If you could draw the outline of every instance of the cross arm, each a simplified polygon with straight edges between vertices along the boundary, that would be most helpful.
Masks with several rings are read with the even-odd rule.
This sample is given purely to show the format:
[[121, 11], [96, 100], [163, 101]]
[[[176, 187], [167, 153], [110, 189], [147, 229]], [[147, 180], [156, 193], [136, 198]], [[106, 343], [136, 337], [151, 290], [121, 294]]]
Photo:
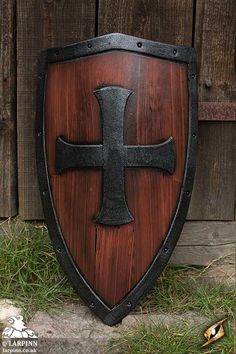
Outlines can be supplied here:
[[154, 145], [149, 145], [127, 146], [126, 149], [126, 167], [149, 167], [158, 168], [164, 170], [170, 174], [173, 174], [175, 170], [176, 160], [175, 147], [175, 143], [173, 137], [171, 137], [162, 143]]
[[61, 173], [70, 168], [93, 167], [103, 167], [103, 145], [82, 145], [72, 144], [68, 142], [62, 137], [58, 137], [56, 141], [56, 145], [55, 166], [56, 172], [60, 174]]

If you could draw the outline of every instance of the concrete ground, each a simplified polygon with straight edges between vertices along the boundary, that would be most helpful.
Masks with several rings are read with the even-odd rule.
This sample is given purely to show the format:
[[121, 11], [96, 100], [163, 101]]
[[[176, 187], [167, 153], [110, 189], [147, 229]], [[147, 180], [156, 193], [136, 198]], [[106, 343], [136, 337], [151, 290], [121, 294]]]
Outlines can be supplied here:
[[[186, 324], [190, 326], [207, 323], [208, 318], [197, 314], [193, 312], [187, 312], [181, 315], [171, 314], [172, 313], [160, 314], [156, 313], [144, 314], [133, 313], [129, 315], [119, 324], [113, 327], [105, 326], [85, 305], [65, 304], [61, 309], [53, 312], [54, 313], [37, 312], [29, 322], [27, 326], [29, 330], [33, 330], [39, 337], [38, 349], [37, 353], [48, 354], [102, 354], [108, 351], [111, 341], [118, 338], [123, 333], [131, 330], [136, 326], [140, 324], [144, 324], [148, 326], [157, 326], [161, 324], [170, 326], [177, 324]], [[4, 325], [9, 326], [7, 320], [9, 316], [16, 316], [20, 314], [21, 310], [13, 306], [9, 300], [1, 303], [0, 319]], [[5, 307], [5, 313], [3, 310]]]
[[[38, 335], [39, 339], [37, 353], [46, 354], [103, 354], [108, 352], [111, 341], [120, 337], [123, 333], [131, 330], [140, 323], [150, 326], [154, 325], [157, 326], [161, 324], [170, 326], [177, 324], [186, 324], [190, 326], [209, 323], [208, 318], [192, 312], [187, 312], [183, 314], [177, 314], [167, 313], [163, 314], [157, 313], [146, 313], [142, 314], [133, 312], [129, 315], [119, 324], [113, 327], [105, 326], [85, 305], [71, 304], [64, 304], [60, 309], [49, 313], [39, 311], [34, 315], [27, 325], [28, 329], [33, 331]], [[220, 265], [211, 268], [204, 274], [204, 278], [208, 281], [220, 282], [227, 281], [227, 284], [231, 283], [235, 283], [235, 267], [232, 265]], [[0, 300], [0, 325], [2, 329], [9, 325], [8, 319], [12, 316], [19, 316], [23, 311], [15, 306], [10, 300]]]

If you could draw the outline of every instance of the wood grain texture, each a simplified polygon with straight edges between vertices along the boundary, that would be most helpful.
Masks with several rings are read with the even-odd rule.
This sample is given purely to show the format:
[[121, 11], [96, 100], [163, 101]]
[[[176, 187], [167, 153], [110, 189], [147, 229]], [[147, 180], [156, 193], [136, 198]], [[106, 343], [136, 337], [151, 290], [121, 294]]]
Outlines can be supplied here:
[[199, 105], [198, 116], [199, 114], [199, 120], [218, 121], [236, 121], [236, 103], [230, 102], [200, 102]]
[[216, 222], [202, 221], [200, 222], [186, 222], [176, 247], [170, 260], [170, 263], [175, 264], [202, 265], [206, 266], [215, 260], [224, 259], [229, 263], [231, 260], [235, 261], [236, 249], [236, 241], [235, 237], [236, 233], [236, 222]]
[[15, 48], [15, 0], [4, 0], [0, 2], [0, 67], [0, 217], [7, 217], [15, 215], [17, 212], [17, 194], [16, 171], [16, 117], [15, 102], [16, 104], [16, 71]]
[[[111, 306], [119, 302], [140, 279], [154, 258], [165, 237], [177, 203], [182, 182], [185, 161], [188, 125], [188, 102], [186, 68], [181, 64], [176, 64], [137, 54], [115, 51], [108, 53], [89, 57], [72, 62], [49, 65], [46, 94], [46, 145], [51, 187], [56, 210], [66, 242], [78, 267], [87, 280], [106, 303]], [[167, 140], [171, 135], [175, 138], [177, 166], [173, 176], [168, 176], [156, 169], [136, 168], [125, 169], [125, 189], [128, 206], [134, 217], [135, 221], [129, 224], [118, 227], [102, 226], [94, 223], [101, 206], [102, 171], [97, 169], [78, 169], [74, 171], [68, 171], [61, 175], [55, 174], [55, 142], [58, 135], [63, 135], [67, 141], [90, 144], [102, 142], [99, 105], [93, 92], [99, 86], [117, 85], [131, 89], [135, 93], [131, 95], [124, 120], [124, 141], [125, 145], [154, 144]]]
[[209, 247], [213, 246], [217, 246], [236, 243], [235, 234], [236, 236], [236, 222], [234, 221], [227, 222], [211, 221], [186, 221], [183, 228], [181, 235], [177, 244], [179, 246], [187, 247], [204, 246]]
[[164, 0], [107, 0], [100, 0], [99, 3], [98, 26], [98, 34], [100, 35], [112, 32], [120, 32], [150, 39], [178, 45], [191, 45], [192, 37], [193, 2], [188, 0]]
[[236, 180], [235, 169], [236, 156], [235, 153], [236, 129], [236, 122], [203, 122], [199, 124], [199, 143], [196, 173], [192, 197], [188, 214], [188, 219], [195, 220], [234, 220], [235, 181]]
[[235, 50], [236, 28], [236, 4], [235, 0], [201, 0], [197, 1], [196, 16], [195, 41], [195, 45], [198, 54], [199, 70], [199, 101], [221, 101], [234, 102], [236, 98], [235, 79]]
[[22, 0], [17, 2], [17, 59], [18, 63], [17, 78], [17, 102], [18, 136], [18, 170], [19, 176], [18, 180], [19, 192], [19, 213], [22, 218], [27, 219], [38, 219], [43, 218], [36, 173], [34, 127], [35, 121], [36, 99], [37, 61], [39, 54], [41, 50], [48, 47], [61, 46], [82, 40], [94, 36], [95, 30], [95, 0], [63, 0], [59, 1], [53, 0]]

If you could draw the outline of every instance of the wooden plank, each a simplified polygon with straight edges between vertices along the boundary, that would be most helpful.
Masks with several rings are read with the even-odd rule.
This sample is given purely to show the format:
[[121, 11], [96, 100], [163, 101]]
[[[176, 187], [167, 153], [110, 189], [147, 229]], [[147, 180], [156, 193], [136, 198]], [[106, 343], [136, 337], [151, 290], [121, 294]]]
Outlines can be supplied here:
[[228, 102], [199, 102], [199, 106], [198, 117], [199, 120], [219, 121], [236, 121], [236, 103]]
[[234, 220], [235, 171], [235, 160], [236, 123], [232, 122], [203, 122], [199, 124], [199, 143], [197, 165], [194, 187], [188, 215], [188, 219], [195, 220]]
[[0, 159], [1, 163], [0, 174], [0, 217], [7, 217], [15, 215], [17, 211], [17, 194], [16, 171], [16, 150], [15, 146], [16, 142], [16, 114], [15, 110], [16, 82], [16, 71], [15, 48], [15, 0], [2, 0], [0, 3], [0, 65]]
[[17, 58], [18, 62], [17, 81], [17, 106], [18, 128], [18, 160], [19, 178], [18, 182], [19, 190], [19, 213], [22, 218], [29, 219], [43, 218], [37, 183], [35, 157], [35, 146], [34, 133], [36, 90], [36, 69], [37, 59], [40, 52], [44, 47], [61, 46], [68, 44], [94, 36], [95, 30], [95, 0], [72, 0], [68, 1], [64, 0], [59, 1], [51, 0], [50, 1], [36, 0], [29, 1], [25, 0], [17, 1]]
[[178, 246], [182, 246], [183, 247], [187, 246], [191, 247], [200, 246], [207, 246], [205, 247], [217, 246], [235, 243], [236, 241], [235, 234], [236, 236], [236, 222], [233, 221], [229, 222], [207, 221], [186, 221], [182, 233], [178, 242]]
[[98, 35], [114, 32], [122, 32], [124, 33], [173, 44], [187, 45], [191, 45], [192, 37], [193, 2], [188, 0], [175, 0], [177, 1], [168, 0], [164, 1], [162, 0], [100, 0], [99, 4], [98, 27]]
[[224, 259], [228, 262], [233, 259], [235, 260], [235, 256], [236, 242], [235, 238], [236, 232], [236, 222], [186, 222], [181, 235], [174, 252], [169, 263], [177, 264], [208, 265], [213, 261], [219, 259]]
[[171, 259], [170, 263], [174, 264], [203, 265], [208, 266], [211, 262], [225, 258], [229, 264], [235, 258], [235, 254], [234, 250], [236, 246], [235, 242], [230, 244], [215, 246], [207, 247], [209, 246], [198, 246], [194, 247], [190, 246], [180, 247], [182, 246], [176, 246], [175, 250]]
[[199, 58], [199, 97], [200, 101], [211, 101], [215, 102], [220, 101], [235, 102], [236, 97], [235, 82], [235, 65], [234, 56], [236, 33], [236, 21], [235, 17], [236, 9], [236, 0], [198, 0], [196, 10], [195, 46], [197, 50]]

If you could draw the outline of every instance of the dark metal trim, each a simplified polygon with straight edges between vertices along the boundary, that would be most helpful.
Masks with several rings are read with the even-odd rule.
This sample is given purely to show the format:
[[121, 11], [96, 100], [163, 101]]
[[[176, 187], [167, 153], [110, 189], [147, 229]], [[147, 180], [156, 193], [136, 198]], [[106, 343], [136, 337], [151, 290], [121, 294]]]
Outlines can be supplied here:
[[[44, 50], [41, 55], [38, 67], [38, 84], [37, 107], [36, 130], [36, 153], [39, 184], [45, 217], [51, 239], [59, 261], [63, 269], [75, 290], [96, 315], [100, 317], [104, 323], [112, 326], [117, 323], [133, 309], [144, 295], [146, 295], [166, 265], [173, 251], [182, 230], [187, 213], [192, 189], [196, 162], [197, 138], [197, 88], [196, 65], [196, 54], [194, 49], [180, 46], [175, 46], [138, 38], [122, 34], [110, 34], [99, 37], [61, 48], [53, 48]], [[186, 64], [188, 75], [189, 109], [189, 130], [186, 163], [184, 177], [179, 199], [175, 214], [164, 242], [149, 268], [141, 279], [123, 300], [117, 306], [110, 308], [103, 302], [85, 280], [78, 270], [65, 243], [54, 208], [47, 168], [47, 163], [45, 145], [44, 110], [45, 92], [45, 85], [47, 73], [47, 64], [52, 63], [75, 59], [81, 57], [116, 49], [150, 55], [156, 57]]]

